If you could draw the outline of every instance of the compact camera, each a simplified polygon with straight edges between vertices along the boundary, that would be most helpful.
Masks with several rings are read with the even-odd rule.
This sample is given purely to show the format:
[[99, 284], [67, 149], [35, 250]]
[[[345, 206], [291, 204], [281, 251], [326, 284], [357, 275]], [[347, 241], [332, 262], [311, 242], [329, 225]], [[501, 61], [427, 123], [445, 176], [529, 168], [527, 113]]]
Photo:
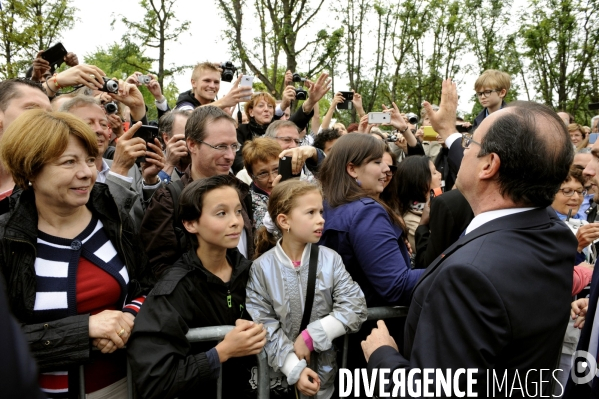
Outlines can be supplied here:
[[414, 125], [416, 125], [419, 121], [419, 119], [417, 115], [413, 113], [409, 113], [405, 115], [408, 119], [408, 123]]
[[118, 110], [118, 105], [113, 101], [112, 101], [105, 104], [104, 105], [105, 110], [107, 114], [115, 114]]
[[140, 84], [146, 85], [150, 83], [152, 79], [152, 77], [148, 75], [138, 75], [138, 80]]
[[295, 98], [297, 101], [306, 100], [308, 97], [308, 92], [305, 90], [301, 88], [295, 88]]
[[237, 69], [231, 61], [226, 61], [220, 65], [221, 70], [222, 68], [221, 77], [221, 81], [230, 82], [232, 81]]
[[117, 80], [106, 78], [106, 76], [102, 77], [104, 81], [104, 84], [102, 88], [98, 89], [100, 91], [116, 94], [118, 93], [119, 84]]

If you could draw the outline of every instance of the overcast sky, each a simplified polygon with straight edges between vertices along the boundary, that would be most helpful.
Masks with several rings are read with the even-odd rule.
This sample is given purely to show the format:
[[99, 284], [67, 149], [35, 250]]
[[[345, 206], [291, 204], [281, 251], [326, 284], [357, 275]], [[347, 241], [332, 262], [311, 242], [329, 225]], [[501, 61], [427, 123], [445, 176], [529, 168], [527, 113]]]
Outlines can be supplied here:
[[[215, 0], [177, 0], [176, 14], [179, 20], [191, 20], [191, 29], [182, 35], [178, 43], [168, 43], [166, 58], [167, 64], [189, 65], [208, 60], [217, 62], [230, 59], [231, 55], [226, 44], [222, 38], [222, 30], [226, 25], [221, 16]], [[119, 22], [112, 31], [110, 25], [114, 14], [128, 15], [132, 20], [141, 20], [144, 13], [137, 0], [104, 0], [100, 2], [94, 2], [87, 0], [76, 0], [72, 3], [80, 10], [75, 14], [79, 19], [71, 30], [64, 33], [62, 41], [67, 50], [75, 52], [82, 62], [84, 55], [91, 53], [98, 47], [104, 47], [114, 42], [119, 42], [125, 31], [124, 25]], [[472, 89], [476, 76], [464, 76], [457, 77], [465, 81], [460, 88], [460, 102], [459, 111], [470, 112], [473, 104], [469, 102], [472, 94]], [[174, 79], [180, 91], [190, 90], [190, 78], [191, 72], [187, 71]], [[346, 86], [347, 78], [337, 77], [335, 83], [335, 90], [349, 90]], [[324, 21], [330, 18], [330, 13], [324, 6], [318, 18]], [[229, 90], [231, 84], [225, 82], [221, 83], [221, 95]], [[157, 50], [148, 49], [145, 54], [157, 58]], [[322, 28], [321, 21], [316, 21], [314, 26]], [[417, 113], [419, 110], [405, 110]], [[249, 14], [245, 19], [251, 21]]]

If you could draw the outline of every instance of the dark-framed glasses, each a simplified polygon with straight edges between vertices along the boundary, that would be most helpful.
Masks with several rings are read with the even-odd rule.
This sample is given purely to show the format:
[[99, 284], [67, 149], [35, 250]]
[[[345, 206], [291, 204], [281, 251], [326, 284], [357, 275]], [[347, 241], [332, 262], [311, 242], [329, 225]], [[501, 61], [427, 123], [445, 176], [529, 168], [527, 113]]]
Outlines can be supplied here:
[[573, 196], [575, 192], [580, 196], [584, 196], [587, 194], [587, 190], [585, 189], [576, 190], [569, 188], [560, 188], [559, 191], [561, 191], [564, 196], [567, 197], [571, 197]]
[[476, 92], [476, 95], [480, 98], [484, 97], [485, 98], [491, 95], [491, 93], [495, 92], [499, 92], [501, 90], [495, 89], [491, 90], [487, 90], [479, 92]]

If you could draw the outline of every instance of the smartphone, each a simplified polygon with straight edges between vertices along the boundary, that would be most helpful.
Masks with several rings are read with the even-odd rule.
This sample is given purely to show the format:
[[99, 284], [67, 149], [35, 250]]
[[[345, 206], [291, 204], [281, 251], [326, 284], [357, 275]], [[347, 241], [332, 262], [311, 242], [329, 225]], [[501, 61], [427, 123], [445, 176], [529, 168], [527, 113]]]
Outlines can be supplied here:
[[423, 140], [430, 141], [436, 141], [438, 133], [431, 127], [433, 126], [423, 126], [423, 130], [424, 134], [423, 136]]
[[64, 62], [64, 56], [68, 55], [65, 48], [60, 42], [44, 51], [41, 56], [44, 60], [48, 61], [50, 65], [58, 67]]
[[352, 101], [353, 99], [354, 93], [352, 92], [348, 92], [342, 91], [339, 93], [341, 93], [345, 100], [344, 102], [337, 105], [337, 109], [352, 109], [353, 105]]
[[[154, 126], [146, 125], [142, 125], [135, 133], [132, 137], [139, 137], [143, 139], [146, 143], [151, 143], [155, 144], [154, 141], [155, 138], [159, 138], [159, 131], [158, 127]], [[145, 157], [144, 156], [136, 158], [136, 163], [139, 165], [140, 162], [145, 162]], [[147, 151], [152, 151], [149, 147]]]
[[[254, 76], [244, 75], [243, 75], [239, 84], [239, 87], [250, 87], [250, 89], [253, 85]], [[241, 100], [248, 101], [252, 98], [250, 97], [246, 97]]]
[[596, 142], [599, 135], [599, 133], [591, 133], [589, 137], [589, 144], [594, 144]]
[[385, 124], [390, 123], [390, 115], [389, 113], [379, 112], [372, 112], [368, 114], [368, 123], [371, 124]]
[[465, 127], [461, 124], [456, 124], [456, 129], [458, 133], [468, 133], [470, 130], [470, 128]]
[[295, 176], [292, 172], [292, 157], [288, 156], [280, 159], [279, 160], [279, 174], [282, 176], [281, 181], [283, 181], [287, 180], [291, 178], [295, 178], [300, 177], [301, 173], [296, 175]]

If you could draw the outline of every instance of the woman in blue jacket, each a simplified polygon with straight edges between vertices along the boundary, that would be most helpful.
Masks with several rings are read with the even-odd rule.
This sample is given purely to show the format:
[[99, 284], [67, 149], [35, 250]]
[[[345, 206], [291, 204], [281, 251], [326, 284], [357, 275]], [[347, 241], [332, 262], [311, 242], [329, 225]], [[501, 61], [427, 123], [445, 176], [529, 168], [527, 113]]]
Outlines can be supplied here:
[[[408, 250], [404, 242], [407, 236], [405, 226], [400, 216], [375, 197], [383, 191], [386, 175], [390, 168], [382, 159], [385, 149], [385, 143], [369, 135], [361, 134], [347, 134], [338, 139], [331, 151], [321, 166], [319, 174], [323, 189], [325, 202], [323, 217], [326, 221], [320, 244], [336, 251], [342, 258], [347, 271], [360, 286], [365, 295], [367, 307], [398, 305], [408, 305], [412, 290], [424, 270], [411, 270]], [[348, 368], [366, 367], [360, 348], [360, 342], [376, 324], [366, 322], [359, 333], [350, 335], [350, 349], [348, 355]], [[387, 323], [398, 344], [402, 345], [403, 320]]]
[[320, 176], [325, 198], [325, 210], [324, 217], [327, 221], [320, 244], [327, 246], [340, 254], [348, 271], [359, 284], [365, 294], [368, 307], [396, 305], [408, 305], [412, 289], [423, 271], [411, 269], [409, 255], [405, 242], [405, 226], [400, 216], [374, 197], [383, 191], [388, 165], [381, 160], [386, 147], [383, 142], [369, 135], [351, 134], [340, 137], [321, 167]]

